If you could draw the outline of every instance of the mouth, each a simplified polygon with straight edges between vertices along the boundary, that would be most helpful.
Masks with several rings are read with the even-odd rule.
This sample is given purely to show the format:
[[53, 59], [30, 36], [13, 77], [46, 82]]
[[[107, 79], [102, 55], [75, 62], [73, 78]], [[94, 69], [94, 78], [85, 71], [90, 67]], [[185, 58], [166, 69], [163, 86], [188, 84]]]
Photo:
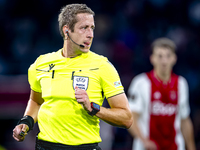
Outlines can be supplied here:
[[90, 42], [84, 42], [84, 44], [87, 48], [88, 47], [90, 46]]

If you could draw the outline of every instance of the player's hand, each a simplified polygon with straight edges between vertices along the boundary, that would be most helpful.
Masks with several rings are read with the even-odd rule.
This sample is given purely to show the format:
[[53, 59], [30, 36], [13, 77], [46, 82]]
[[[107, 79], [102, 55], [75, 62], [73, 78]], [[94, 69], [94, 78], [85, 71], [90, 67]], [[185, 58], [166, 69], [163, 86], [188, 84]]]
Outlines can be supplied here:
[[75, 97], [78, 103], [82, 105], [83, 107], [87, 112], [91, 112], [92, 110], [90, 102], [88, 95], [86, 91], [82, 89], [80, 89], [77, 87], [75, 87]]
[[157, 150], [157, 146], [156, 146], [155, 142], [152, 141], [148, 139], [147, 139], [143, 142], [144, 144], [145, 150]]
[[27, 130], [28, 132], [29, 128], [26, 124], [20, 124], [16, 126], [13, 130], [13, 137], [16, 141], [20, 142], [24, 140], [26, 135], [27, 135]]

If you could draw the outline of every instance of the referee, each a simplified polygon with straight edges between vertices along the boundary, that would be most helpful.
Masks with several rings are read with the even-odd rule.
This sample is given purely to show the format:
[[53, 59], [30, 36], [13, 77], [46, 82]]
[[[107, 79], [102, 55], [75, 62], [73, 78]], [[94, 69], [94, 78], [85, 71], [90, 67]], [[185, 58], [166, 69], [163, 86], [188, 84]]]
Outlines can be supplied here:
[[[98, 150], [102, 149], [98, 145], [101, 140], [99, 130], [100, 130], [99, 119], [100, 119], [112, 125], [125, 128], [129, 128], [132, 123], [132, 117], [127, 99], [117, 71], [107, 58], [90, 51], [90, 48], [93, 40], [95, 27], [94, 20], [94, 12], [84, 4], [70, 4], [62, 8], [58, 18], [60, 32], [64, 40], [63, 47], [55, 52], [39, 56], [33, 64], [29, 67], [28, 75], [31, 91], [29, 100], [23, 117], [19, 121], [13, 132], [13, 138], [18, 141], [23, 141], [28, 132], [33, 128], [35, 122], [38, 122], [40, 132], [37, 134], [35, 150]], [[107, 98], [110, 108], [101, 107], [105, 97]]]

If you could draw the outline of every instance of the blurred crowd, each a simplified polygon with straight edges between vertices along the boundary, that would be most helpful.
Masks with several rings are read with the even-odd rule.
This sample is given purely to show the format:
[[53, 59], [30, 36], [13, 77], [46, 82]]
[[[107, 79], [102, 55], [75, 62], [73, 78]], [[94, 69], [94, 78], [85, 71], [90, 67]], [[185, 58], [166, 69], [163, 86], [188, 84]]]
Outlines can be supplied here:
[[[174, 69], [174, 72], [186, 78], [188, 82], [190, 90], [190, 97], [191, 117], [194, 125], [195, 141], [197, 146], [197, 150], [200, 149], [200, 121], [199, 117], [200, 113], [200, 27], [200, 0], [118, 0], [114, 1], [100, 0], [69, 0], [67, 1], [61, 0], [0, 0], [0, 75], [11, 76], [26, 74], [29, 67], [39, 55], [50, 52], [56, 51], [62, 47], [63, 40], [59, 32], [57, 19], [61, 7], [71, 3], [86, 3], [95, 13], [95, 22], [96, 28], [94, 34], [94, 39], [91, 50], [99, 54], [105, 55], [116, 68], [120, 76], [126, 93], [133, 76], [145, 71], [150, 71], [152, 68], [149, 61], [150, 45], [153, 40], [159, 37], [167, 37], [173, 40], [177, 45], [177, 49], [178, 61]], [[127, 132], [122, 129], [114, 128], [112, 131], [114, 135], [112, 139], [113, 144], [112, 149], [127, 149], [132, 141]], [[4, 100], [0, 98], [0, 102]], [[2, 144], [0, 140], [0, 146]]]

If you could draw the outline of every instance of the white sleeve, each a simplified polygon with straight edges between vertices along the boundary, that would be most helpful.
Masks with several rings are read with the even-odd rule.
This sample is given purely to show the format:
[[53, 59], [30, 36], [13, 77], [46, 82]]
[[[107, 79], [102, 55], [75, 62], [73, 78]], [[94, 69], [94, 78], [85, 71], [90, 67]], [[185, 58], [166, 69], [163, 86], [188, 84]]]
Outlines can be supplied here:
[[136, 76], [132, 81], [128, 90], [128, 98], [130, 107], [132, 112], [134, 112], [141, 113], [143, 108], [143, 102], [141, 94], [141, 82], [140, 77], [138, 77]]
[[188, 85], [186, 79], [181, 76], [179, 76], [179, 80], [178, 84], [179, 90], [179, 97], [180, 107], [179, 105], [180, 109], [180, 113], [181, 119], [184, 119], [188, 117], [190, 113], [189, 100], [189, 94]]

